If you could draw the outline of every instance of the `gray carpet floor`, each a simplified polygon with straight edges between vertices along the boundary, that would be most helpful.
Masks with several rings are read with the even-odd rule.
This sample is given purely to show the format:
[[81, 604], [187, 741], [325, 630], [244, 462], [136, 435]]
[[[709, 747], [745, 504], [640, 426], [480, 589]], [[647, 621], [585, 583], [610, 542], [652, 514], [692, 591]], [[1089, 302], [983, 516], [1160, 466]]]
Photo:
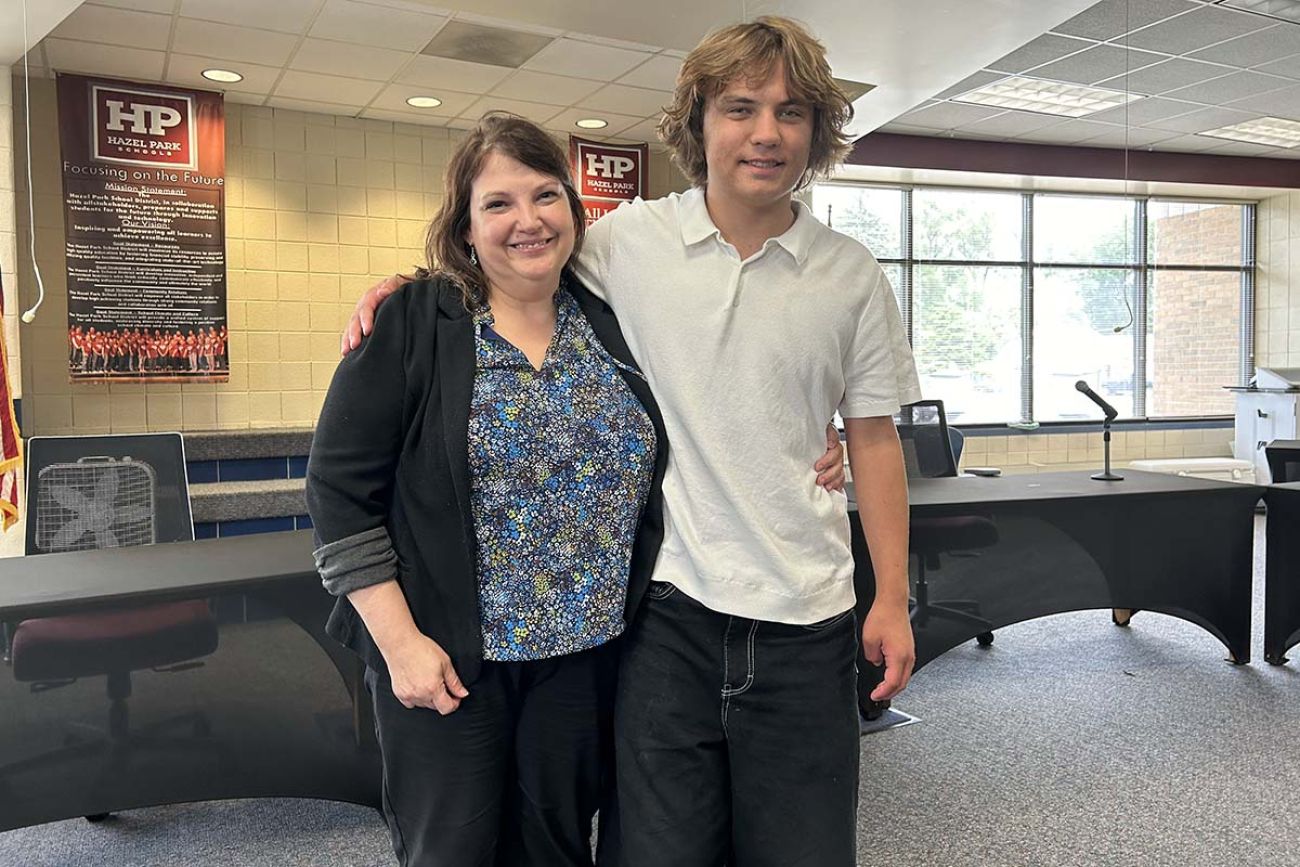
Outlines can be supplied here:
[[[1300, 865], [1300, 663], [1275, 668], [1262, 662], [1262, 539], [1257, 539], [1255, 641], [1250, 666], [1232, 666], [1219, 642], [1190, 623], [1142, 612], [1128, 629], [1113, 627], [1106, 611], [1061, 615], [1001, 629], [991, 649], [969, 644], [952, 651], [921, 671], [897, 705], [922, 722], [863, 738], [858, 864], [874, 867], [991, 867], [995, 865], [1167, 865], [1171, 867]], [[346, 805], [296, 800], [248, 800], [129, 811], [96, 826], [78, 819], [0, 834], [0, 865], [19, 867], [80, 867], [84, 865], [274, 867], [379, 867], [393, 863], [385, 829], [376, 812]]]

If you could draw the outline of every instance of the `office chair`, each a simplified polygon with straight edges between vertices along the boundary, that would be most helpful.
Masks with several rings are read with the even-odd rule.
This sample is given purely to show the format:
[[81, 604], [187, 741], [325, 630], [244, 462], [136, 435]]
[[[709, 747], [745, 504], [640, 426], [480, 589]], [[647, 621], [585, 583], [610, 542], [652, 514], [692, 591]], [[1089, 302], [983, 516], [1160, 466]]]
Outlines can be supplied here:
[[[999, 538], [996, 526], [989, 518], [976, 515], [956, 516], [912, 519], [909, 531], [909, 554], [916, 557], [917, 569], [911, 620], [915, 627], [923, 627], [930, 619], [942, 619], [983, 628], [976, 641], [982, 646], [992, 645], [994, 638], [990, 622], [980, 616], [978, 603], [972, 600], [946, 600], [939, 604], [929, 599], [928, 571], [940, 568], [942, 554], [961, 555], [996, 544]], [[948, 427], [942, 400], [924, 400], [903, 407], [896, 421], [909, 478], [956, 477], [958, 456], [964, 444], [964, 437], [960, 432]]]
[[1274, 440], [1267, 445], [1265, 449], [1272, 484], [1279, 484], [1293, 482], [1300, 482], [1300, 440]]
[[[74, 736], [64, 748], [0, 769], [0, 777], [105, 750], [118, 760], [143, 747], [192, 747], [193, 738], [164, 738], [159, 731], [187, 723], [197, 738], [210, 734], [208, 719], [199, 712], [131, 729], [129, 710], [133, 671], [174, 672], [198, 667], [217, 647], [217, 626], [206, 600], [189, 600], [106, 611], [35, 618], [20, 622], [12, 632], [8, 659], [16, 681], [28, 683], [34, 693], [60, 688], [86, 677], [106, 677], [108, 705], [107, 728], [98, 739], [78, 742]], [[27, 555], [127, 546], [194, 539], [179, 433], [126, 436], [31, 438], [27, 451]], [[102, 814], [85, 817], [92, 822], [107, 818]]]

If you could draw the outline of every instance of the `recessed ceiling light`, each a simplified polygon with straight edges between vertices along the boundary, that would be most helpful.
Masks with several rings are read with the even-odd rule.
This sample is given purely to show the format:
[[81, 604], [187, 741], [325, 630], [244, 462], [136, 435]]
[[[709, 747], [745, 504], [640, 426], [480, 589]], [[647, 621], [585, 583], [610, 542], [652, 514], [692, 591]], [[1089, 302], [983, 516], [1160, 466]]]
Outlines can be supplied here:
[[1226, 7], [1259, 14], [1273, 18], [1291, 22], [1300, 23], [1300, 0], [1223, 0], [1222, 5]]
[[584, 129], [601, 129], [608, 126], [608, 122], [602, 119], [596, 118], [585, 118], [575, 121], [575, 126]]
[[233, 71], [213, 68], [201, 71], [202, 76], [210, 80], [225, 83], [233, 83], [243, 80], [243, 75]]
[[1197, 133], [1200, 135], [1285, 148], [1294, 148], [1300, 146], [1300, 122], [1274, 117], [1264, 117]]
[[429, 96], [413, 96], [406, 99], [407, 104], [417, 108], [434, 108], [439, 106], [443, 103], [440, 99]]
[[1120, 106], [1144, 97], [1142, 95], [1113, 90], [1017, 76], [1010, 76], [953, 98], [953, 101], [1075, 118]]

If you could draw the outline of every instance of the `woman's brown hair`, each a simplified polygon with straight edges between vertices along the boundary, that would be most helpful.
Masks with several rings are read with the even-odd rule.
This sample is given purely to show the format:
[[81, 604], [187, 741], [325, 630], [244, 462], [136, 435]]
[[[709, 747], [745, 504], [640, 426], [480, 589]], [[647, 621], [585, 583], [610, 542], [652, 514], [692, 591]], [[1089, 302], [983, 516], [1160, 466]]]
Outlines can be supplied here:
[[472, 185], [488, 155], [494, 152], [507, 156], [535, 171], [556, 178], [563, 186], [575, 224], [574, 257], [580, 250], [586, 227], [585, 210], [572, 180], [567, 155], [555, 139], [535, 124], [521, 117], [503, 112], [490, 112], [484, 116], [459, 144], [451, 156], [446, 172], [443, 204], [429, 226], [426, 242], [426, 254], [430, 267], [453, 281], [461, 291], [466, 309], [475, 310], [486, 306], [488, 289], [486, 279], [480, 267], [472, 262], [465, 236], [469, 229]]
[[707, 167], [703, 137], [703, 115], [707, 101], [740, 75], [752, 83], [766, 79], [779, 62], [783, 63], [791, 97], [808, 103], [814, 109], [813, 130], [808, 166], [796, 188], [802, 189], [815, 178], [826, 173], [846, 156], [852, 143], [844, 128], [853, 117], [852, 105], [832, 76], [823, 45], [799, 23], [784, 17], [762, 16], [749, 23], [732, 25], [710, 34], [693, 49], [684, 61], [677, 79], [672, 105], [667, 106], [658, 126], [659, 136], [668, 146], [678, 167], [696, 187], [707, 183]]

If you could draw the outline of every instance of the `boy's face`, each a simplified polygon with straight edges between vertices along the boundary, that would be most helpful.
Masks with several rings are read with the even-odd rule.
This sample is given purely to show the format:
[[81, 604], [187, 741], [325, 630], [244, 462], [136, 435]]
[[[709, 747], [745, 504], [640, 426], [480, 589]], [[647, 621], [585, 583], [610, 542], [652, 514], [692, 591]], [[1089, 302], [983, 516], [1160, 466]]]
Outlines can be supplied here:
[[746, 205], [757, 210], [787, 201], [807, 168], [813, 130], [813, 107], [789, 96], [784, 65], [779, 62], [765, 80], [757, 82], [739, 76], [726, 84], [705, 103], [702, 128], [708, 174], [707, 191], [711, 200]]

